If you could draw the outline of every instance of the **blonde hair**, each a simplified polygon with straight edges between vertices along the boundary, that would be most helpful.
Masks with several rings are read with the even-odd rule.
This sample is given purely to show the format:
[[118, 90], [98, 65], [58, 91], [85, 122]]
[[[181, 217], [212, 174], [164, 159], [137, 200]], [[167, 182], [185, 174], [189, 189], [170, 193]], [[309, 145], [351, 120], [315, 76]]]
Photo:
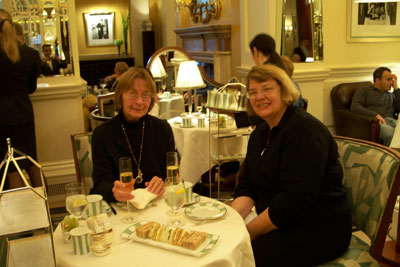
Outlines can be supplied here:
[[122, 93], [126, 92], [131, 89], [132, 89], [134, 81], [137, 79], [143, 79], [147, 85], [150, 90], [151, 96], [151, 102], [148, 111], [149, 113], [153, 107], [156, 100], [156, 85], [151, 74], [148, 70], [143, 67], [134, 67], [130, 68], [119, 77], [118, 82], [116, 86], [114, 97], [115, 107], [116, 111], [122, 112]]
[[12, 21], [11, 15], [6, 11], [4, 9], [0, 9], [0, 42], [1, 48], [10, 60], [11, 62], [15, 63], [19, 61], [20, 60], [20, 56], [17, 39], [16, 36]]
[[[261, 66], [256, 66], [252, 68], [248, 74], [247, 79], [247, 90], [249, 90], [249, 81], [251, 80], [255, 81], [259, 83], [267, 81], [273, 79], [280, 85], [281, 95], [282, 101], [287, 105], [291, 105], [295, 103], [298, 99], [300, 95], [299, 91], [296, 88], [294, 84], [286, 72], [280, 68], [273, 65], [263, 65]], [[256, 115], [250, 103], [250, 101], [248, 98], [246, 108], [249, 115], [251, 116]]]

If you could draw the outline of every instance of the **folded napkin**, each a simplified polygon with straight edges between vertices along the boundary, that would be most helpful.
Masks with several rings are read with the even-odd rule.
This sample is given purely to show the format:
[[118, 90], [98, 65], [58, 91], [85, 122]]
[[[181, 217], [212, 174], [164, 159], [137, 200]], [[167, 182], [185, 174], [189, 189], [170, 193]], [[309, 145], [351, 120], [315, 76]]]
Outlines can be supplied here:
[[132, 200], [129, 201], [130, 203], [138, 209], [144, 209], [150, 201], [151, 201], [157, 197], [157, 195], [148, 191], [146, 188], [139, 188], [141, 189], [137, 189], [133, 190], [131, 194], [135, 196]]

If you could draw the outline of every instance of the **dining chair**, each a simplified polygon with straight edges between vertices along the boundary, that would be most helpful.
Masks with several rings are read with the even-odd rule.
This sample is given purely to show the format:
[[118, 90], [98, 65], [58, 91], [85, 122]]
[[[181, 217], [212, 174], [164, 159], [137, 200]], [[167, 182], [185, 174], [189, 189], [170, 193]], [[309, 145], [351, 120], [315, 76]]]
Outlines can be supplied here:
[[353, 225], [358, 230], [362, 231], [370, 240], [370, 245], [353, 233], [349, 248], [341, 257], [320, 266], [380, 266], [384, 246], [395, 203], [400, 187], [400, 174], [399, 170], [400, 162], [400, 153], [382, 145], [373, 142], [347, 137], [335, 136], [334, 138], [338, 146], [339, 160], [343, 168], [343, 183], [348, 191], [348, 197], [351, 204]]
[[78, 182], [84, 182], [86, 192], [88, 195], [90, 190], [93, 186], [92, 171], [93, 170], [91, 140], [92, 142], [92, 132], [86, 132], [84, 133], [75, 134], [71, 135], [71, 140], [73, 152], [75, 166], [77, 179]]

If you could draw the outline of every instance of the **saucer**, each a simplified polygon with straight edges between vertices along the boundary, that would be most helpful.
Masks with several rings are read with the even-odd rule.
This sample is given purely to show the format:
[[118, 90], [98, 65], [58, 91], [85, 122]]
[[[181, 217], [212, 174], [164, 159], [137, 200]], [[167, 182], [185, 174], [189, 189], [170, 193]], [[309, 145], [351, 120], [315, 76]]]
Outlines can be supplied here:
[[185, 202], [184, 205], [185, 206], [193, 204], [200, 201], [200, 195], [196, 193], [192, 193], [192, 201], [188, 202]]

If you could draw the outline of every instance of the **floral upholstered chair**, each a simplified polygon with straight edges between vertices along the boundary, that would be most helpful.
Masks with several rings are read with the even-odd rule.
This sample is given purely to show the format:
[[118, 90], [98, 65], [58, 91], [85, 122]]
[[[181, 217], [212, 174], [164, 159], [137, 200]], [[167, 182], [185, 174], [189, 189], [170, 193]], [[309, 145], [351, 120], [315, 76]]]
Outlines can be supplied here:
[[344, 174], [343, 181], [344, 185], [348, 190], [348, 196], [352, 206], [352, 214], [353, 226], [367, 235], [371, 241], [371, 246], [353, 234], [349, 248], [345, 254], [333, 261], [327, 263], [321, 266], [379, 266], [382, 259], [382, 253], [397, 196], [400, 188], [400, 175], [399, 171], [400, 157], [399, 153], [379, 144], [363, 140], [346, 137], [334, 137], [337, 143], [340, 158], [339, 159], [343, 167]]
[[93, 167], [92, 160], [92, 151], [91, 146], [92, 136], [92, 132], [86, 132], [88, 133], [83, 133], [71, 135], [71, 139], [73, 151], [74, 161], [76, 170], [77, 180], [82, 182], [85, 184], [86, 192], [88, 195], [90, 190], [93, 186], [92, 171]]

